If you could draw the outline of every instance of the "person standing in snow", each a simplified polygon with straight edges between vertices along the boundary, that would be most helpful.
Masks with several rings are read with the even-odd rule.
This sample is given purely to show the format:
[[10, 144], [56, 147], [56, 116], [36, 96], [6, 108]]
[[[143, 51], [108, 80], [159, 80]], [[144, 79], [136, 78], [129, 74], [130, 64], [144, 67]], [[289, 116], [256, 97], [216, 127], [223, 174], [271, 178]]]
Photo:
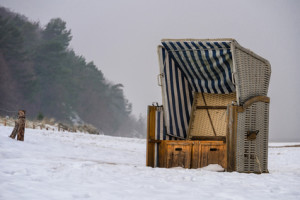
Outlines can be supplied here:
[[15, 126], [10, 136], [8, 137], [12, 137], [10, 138], [15, 139], [15, 138], [17, 134], [17, 140], [24, 141], [25, 127], [25, 112], [27, 111], [23, 110], [19, 110], [18, 115], [18, 121], [15, 121]]

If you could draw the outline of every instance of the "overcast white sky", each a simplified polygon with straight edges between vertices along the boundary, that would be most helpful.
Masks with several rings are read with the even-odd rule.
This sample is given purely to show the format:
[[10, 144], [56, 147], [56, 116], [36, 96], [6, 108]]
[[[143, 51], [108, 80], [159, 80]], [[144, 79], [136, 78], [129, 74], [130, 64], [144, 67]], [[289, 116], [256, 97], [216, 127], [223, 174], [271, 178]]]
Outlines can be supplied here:
[[258, 0], [254, 1], [232, 0], [187, 0], [183, 1], [175, 0], [133, 0], [119, 1], [109, 0], [105, 1], [91, 0], [0, 0], [0, 5], [26, 16], [32, 21], [39, 21], [43, 26], [52, 18], [60, 17], [67, 22], [67, 27], [72, 30], [73, 39], [71, 45], [77, 54], [82, 55], [89, 61], [93, 61], [104, 74], [107, 79], [117, 83], [123, 83], [126, 97], [133, 103], [133, 113], [137, 115], [141, 114], [146, 115], [147, 106], [153, 102], [161, 102], [161, 96], [160, 89], [157, 85], [158, 63], [156, 48], [162, 38], [234, 38], [243, 46], [250, 49], [256, 53], [269, 60], [272, 66], [272, 74], [269, 95], [271, 99], [270, 122], [270, 139], [277, 139], [300, 140], [300, 81], [298, 77], [300, 73], [298, 54], [300, 45], [300, 1], [294, 0]]

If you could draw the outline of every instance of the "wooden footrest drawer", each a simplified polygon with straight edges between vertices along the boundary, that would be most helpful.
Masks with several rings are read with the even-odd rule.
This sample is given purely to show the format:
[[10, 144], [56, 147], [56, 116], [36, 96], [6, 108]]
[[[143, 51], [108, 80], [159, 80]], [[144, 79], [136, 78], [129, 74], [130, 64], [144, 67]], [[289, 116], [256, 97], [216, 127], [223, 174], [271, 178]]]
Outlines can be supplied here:
[[172, 167], [195, 168], [199, 168], [204, 167], [210, 164], [220, 164], [225, 170], [227, 167], [227, 161], [226, 144], [222, 141], [165, 141], [161, 141], [159, 145], [159, 167], [171, 168]]

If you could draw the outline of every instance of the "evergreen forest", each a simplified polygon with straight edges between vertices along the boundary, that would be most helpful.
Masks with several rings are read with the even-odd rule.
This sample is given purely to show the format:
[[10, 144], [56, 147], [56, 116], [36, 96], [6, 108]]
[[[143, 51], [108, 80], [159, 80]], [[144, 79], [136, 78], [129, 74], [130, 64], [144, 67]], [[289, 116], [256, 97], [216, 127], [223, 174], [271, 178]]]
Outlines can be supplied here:
[[81, 123], [86, 123], [91, 124], [107, 135], [135, 137], [144, 137], [145, 121], [142, 117], [137, 118], [131, 114], [132, 105], [125, 97], [123, 91], [123, 85], [119, 83], [115, 84], [108, 80], [97, 66], [92, 62], [87, 62], [83, 56], [77, 55], [69, 46], [72, 37], [71, 30], [66, 29], [66, 22], [59, 18], [51, 19], [45, 26], [41, 26], [38, 22], [32, 22], [24, 16], [13, 12], [4, 7], [0, 7], [0, 92], [1, 96], [0, 101], [0, 116], [9, 116], [16, 113], [8, 112], [20, 109], [26, 110], [27, 118], [34, 119], [43, 116], [49, 117], [66, 124]]

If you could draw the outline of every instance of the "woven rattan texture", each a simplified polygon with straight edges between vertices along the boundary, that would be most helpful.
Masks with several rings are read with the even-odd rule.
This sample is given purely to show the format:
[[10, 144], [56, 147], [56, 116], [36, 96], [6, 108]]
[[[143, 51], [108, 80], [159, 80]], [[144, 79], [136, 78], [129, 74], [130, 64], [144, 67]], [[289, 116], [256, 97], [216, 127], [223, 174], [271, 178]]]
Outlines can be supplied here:
[[264, 60], [254, 56], [252, 54], [250, 51], [248, 52], [239, 48], [236, 46], [234, 50], [234, 59], [236, 70], [236, 81], [239, 97], [238, 96], [241, 105], [250, 98], [257, 96], [267, 96], [269, 83], [270, 79], [271, 69], [268, 63]]
[[[257, 102], [248, 108], [242, 113], [238, 113], [237, 137], [236, 150], [237, 154], [236, 159], [236, 170], [239, 172], [255, 172], [259, 173], [264, 172], [268, 172], [268, 135], [269, 103]], [[257, 131], [258, 130], [259, 132], [254, 140], [247, 140], [247, 131]]]
[[[210, 114], [212, 123], [216, 133], [216, 136], [226, 136], [226, 109], [222, 110], [223, 109], [196, 109], [196, 106], [226, 106], [236, 100], [236, 93], [226, 94], [213, 94], [203, 93], [203, 97], [201, 93], [195, 93], [193, 107], [193, 111], [191, 120], [189, 136], [215, 136], [209, 117]], [[209, 116], [208, 113], [206, 113], [209, 112]], [[203, 98], [204, 95], [204, 100]]]

